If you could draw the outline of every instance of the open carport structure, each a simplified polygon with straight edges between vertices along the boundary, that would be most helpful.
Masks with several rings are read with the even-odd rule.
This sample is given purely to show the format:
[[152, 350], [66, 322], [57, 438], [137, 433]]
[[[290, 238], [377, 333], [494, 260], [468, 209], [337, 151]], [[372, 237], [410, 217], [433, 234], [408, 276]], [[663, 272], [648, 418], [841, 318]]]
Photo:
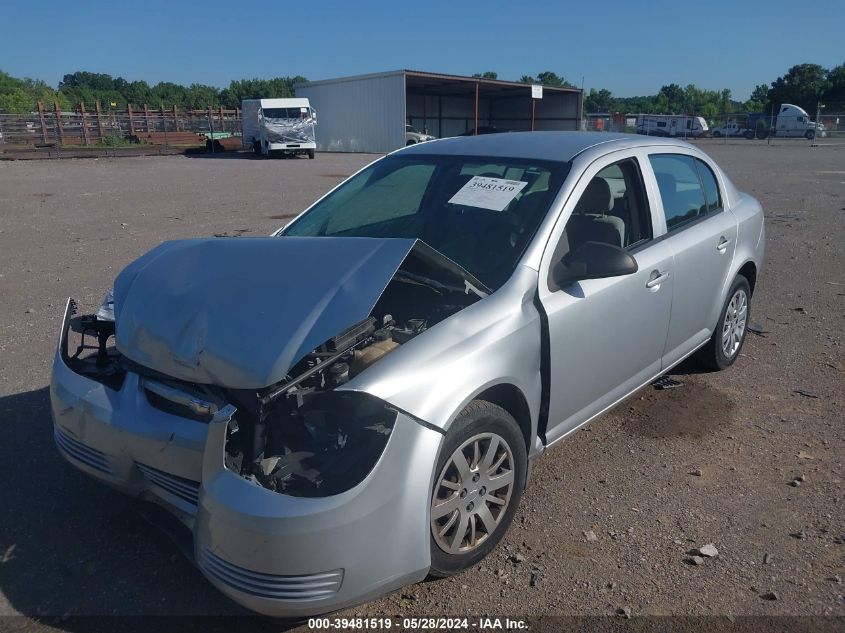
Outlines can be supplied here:
[[317, 146], [320, 151], [362, 152], [388, 152], [405, 145], [405, 125], [409, 124], [438, 138], [464, 134], [480, 128], [495, 128], [506, 131], [551, 130], [574, 130], [578, 128], [581, 115], [582, 93], [580, 89], [543, 86], [542, 99], [533, 98], [531, 84], [407, 70], [395, 71], [304, 83], [296, 86], [296, 97], [307, 97], [318, 115]]

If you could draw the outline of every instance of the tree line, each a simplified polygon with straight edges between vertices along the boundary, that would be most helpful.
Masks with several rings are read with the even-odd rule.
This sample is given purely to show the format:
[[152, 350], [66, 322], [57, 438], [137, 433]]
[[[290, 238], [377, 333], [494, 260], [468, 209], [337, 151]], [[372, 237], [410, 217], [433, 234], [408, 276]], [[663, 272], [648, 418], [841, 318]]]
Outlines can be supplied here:
[[42, 81], [28, 78], [18, 79], [0, 70], [0, 111], [11, 113], [32, 112], [36, 107], [37, 101], [42, 101], [46, 107], [52, 108], [55, 101], [62, 110], [73, 110], [83, 103], [91, 110], [98, 101], [104, 110], [112, 109], [125, 110], [127, 106], [140, 107], [146, 104], [156, 108], [204, 109], [210, 107], [239, 108], [242, 100], [249, 98], [280, 98], [294, 96], [293, 85], [306, 81], [302, 76], [255, 79], [232, 80], [228, 87], [221, 89], [213, 86], [196, 83], [186, 86], [170, 82], [160, 82], [151, 86], [145, 81], [129, 81], [121, 77], [113, 77], [108, 74], [82, 71], [66, 74], [55, 89]]
[[[303, 76], [234, 80], [225, 88], [196, 83], [186, 86], [170, 82], [161, 82], [151, 85], [144, 81], [132, 81], [102, 73], [79, 71], [65, 75], [55, 88], [40, 80], [27, 78], [16, 78], [0, 70], [0, 112], [15, 113], [32, 112], [40, 100], [49, 108], [55, 102], [64, 110], [76, 109], [81, 102], [91, 109], [98, 101], [103, 109], [126, 109], [127, 105], [190, 109], [213, 107], [236, 108], [246, 98], [293, 97], [295, 84], [307, 81]], [[733, 100], [730, 89], [714, 90], [701, 89], [692, 84], [683, 87], [674, 83], [662, 87], [655, 96], [617, 97], [609, 90], [591, 88], [584, 96], [584, 111], [588, 113], [605, 112], [675, 114], [694, 114], [707, 117], [742, 112], [767, 112], [783, 103], [793, 103], [813, 114], [819, 102], [826, 104], [826, 112], [845, 111], [845, 63], [828, 69], [816, 64], [798, 64], [771, 83], [757, 85], [747, 101]], [[553, 71], [544, 71], [533, 75], [522, 75], [517, 82], [562, 87], [577, 87]], [[498, 79], [498, 73], [490, 71], [473, 75], [478, 78]]]
[[[701, 89], [692, 84], [683, 87], [675, 83], [663, 86], [655, 96], [615, 97], [610, 90], [591, 88], [584, 96], [584, 111], [588, 113], [618, 112], [624, 113], [693, 114], [711, 118], [720, 115], [738, 113], [768, 112], [784, 103], [795, 104], [814, 114], [818, 103], [824, 103], [828, 112], [845, 110], [845, 63], [826, 70], [822, 65], [805, 63], [794, 66], [770, 84], [760, 84], [755, 87], [747, 101], [733, 100], [730, 89], [714, 90]], [[535, 75], [523, 75], [518, 82], [563, 87], [576, 87], [564, 78], [549, 70]], [[473, 75], [484, 79], [498, 79], [498, 73], [489, 71]]]

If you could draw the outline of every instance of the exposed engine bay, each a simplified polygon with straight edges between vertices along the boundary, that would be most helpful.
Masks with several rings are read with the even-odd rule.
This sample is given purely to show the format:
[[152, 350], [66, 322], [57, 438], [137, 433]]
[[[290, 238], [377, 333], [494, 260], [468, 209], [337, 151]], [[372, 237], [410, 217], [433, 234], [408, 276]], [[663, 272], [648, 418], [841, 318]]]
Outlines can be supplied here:
[[382, 400], [361, 391], [337, 389], [436, 324], [486, 296], [486, 288], [452, 262], [420, 242], [403, 261], [379, 296], [368, 317], [342, 330], [294, 363], [282, 380], [261, 389], [230, 388], [224, 385], [200, 383], [177, 379], [140, 364], [120, 353], [114, 344], [116, 327], [112, 311], [101, 309], [97, 315], [75, 316], [68, 327], [81, 338], [75, 349], [65, 340], [64, 360], [76, 372], [119, 391], [128, 371], [139, 375], [148, 403], [160, 411], [206, 423], [229, 403], [238, 409], [228, 426], [225, 447], [225, 467], [269, 490], [292, 496], [311, 497], [338, 494], [359, 484], [374, 466], [389, 440], [398, 412]]
[[369, 472], [388, 441], [397, 412], [375, 397], [356, 391], [334, 391], [398, 348], [436, 324], [478, 300], [482, 295], [468, 287], [461, 278], [427, 266], [423, 261], [410, 258], [405, 261], [387, 287], [369, 317], [334, 336], [297, 363], [284, 381], [262, 392], [230, 391], [230, 398], [238, 408], [237, 423], [230, 426], [226, 447], [226, 465], [231, 470], [254, 479], [268, 489], [295, 496], [321, 496], [340, 493], [358, 484]]

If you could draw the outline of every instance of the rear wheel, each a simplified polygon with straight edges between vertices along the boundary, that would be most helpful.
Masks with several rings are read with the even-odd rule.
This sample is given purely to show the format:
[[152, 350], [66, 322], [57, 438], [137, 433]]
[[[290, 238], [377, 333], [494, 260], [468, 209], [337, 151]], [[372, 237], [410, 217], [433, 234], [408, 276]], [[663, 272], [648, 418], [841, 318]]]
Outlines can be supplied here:
[[749, 284], [744, 276], [738, 275], [732, 285], [722, 309], [718, 323], [709, 341], [698, 353], [698, 359], [705, 367], [715, 370], [722, 370], [733, 364], [739, 355], [745, 340], [749, 316], [751, 291]]
[[722, 133], [718, 131], [713, 131], [712, 135], [714, 138], [718, 138], [722, 136]]
[[455, 421], [444, 442], [437, 462], [430, 506], [430, 523], [431, 575], [437, 577], [452, 575], [477, 563], [493, 549], [507, 530], [522, 496], [527, 469], [527, 451], [521, 429], [512, 416], [502, 408], [489, 402], [478, 400], [468, 404]]
[[805, 133], [805, 138], [809, 140], [813, 140], [815, 137], [815, 131], [813, 130], [807, 130]]
[[413, 140], [409, 140], [406, 142], [406, 146], [408, 146], [412, 145], [416, 143], [417, 142]]

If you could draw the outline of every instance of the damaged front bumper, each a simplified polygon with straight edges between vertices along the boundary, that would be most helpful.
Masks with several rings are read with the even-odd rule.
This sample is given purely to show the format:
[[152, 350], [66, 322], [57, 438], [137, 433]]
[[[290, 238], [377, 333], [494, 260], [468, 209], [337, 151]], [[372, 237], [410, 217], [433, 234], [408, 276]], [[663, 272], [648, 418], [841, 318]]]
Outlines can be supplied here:
[[128, 370], [119, 385], [109, 385], [74, 371], [65, 350], [74, 304], [69, 300], [53, 365], [51, 395], [55, 442], [63, 456], [77, 468], [127, 494], [153, 501], [170, 511], [193, 533], [193, 556], [206, 577], [225, 594], [253, 611], [274, 616], [304, 616], [332, 611], [359, 603], [425, 577], [429, 568], [428, 498], [432, 472], [442, 436], [400, 412], [384, 453], [362, 483], [339, 495], [315, 498], [296, 498], [273, 492], [227, 469], [223, 464], [227, 428], [236, 411], [230, 404], [215, 411], [209, 421], [199, 421], [161, 410], [152, 405], [142, 377]]

